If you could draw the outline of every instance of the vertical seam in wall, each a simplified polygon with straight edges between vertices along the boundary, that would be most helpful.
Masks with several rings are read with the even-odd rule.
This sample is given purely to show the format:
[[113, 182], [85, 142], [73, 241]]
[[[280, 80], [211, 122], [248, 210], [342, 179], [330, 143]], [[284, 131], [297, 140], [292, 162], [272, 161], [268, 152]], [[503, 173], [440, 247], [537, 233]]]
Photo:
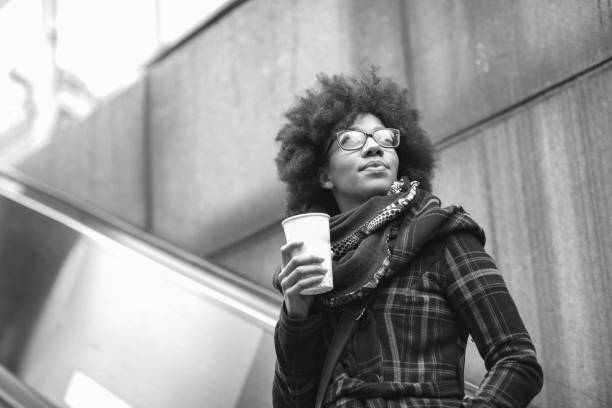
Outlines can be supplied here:
[[359, 67], [356, 72], [364, 71], [361, 66], [374, 63], [369, 59], [360, 62], [358, 49], [362, 46], [361, 42], [363, 33], [363, 28], [360, 23], [359, 16], [360, 18], [359, 10], [362, 2], [354, 1], [350, 1], [345, 8], [342, 3], [337, 2], [337, 9], [338, 27], [349, 27], [347, 55], [348, 65], [349, 66]]
[[414, 66], [412, 63], [411, 44], [410, 37], [411, 39], [408, 18], [408, 11], [406, 3], [404, 0], [398, 0], [398, 4], [400, 20], [402, 43], [402, 51], [405, 63], [405, 71], [406, 83], [410, 93], [414, 105], [418, 106], [415, 99], [416, 95], [414, 84]]
[[144, 96], [143, 107], [142, 146], [143, 191], [144, 201], [144, 230], [151, 233], [153, 229], [153, 187], [152, 164], [151, 120], [151, 83], [150, 72], [146, 72], [144, 76]]
[[[496, 228], [497, 230], [496, 222], [496, 218], [494, 214], [495, 202], [492, 195], [491, 165], [486, 150], [485, 143], [478, 143], [479, 152], [484, 162], [484, 168], [487, 169], [484, 173], [485, 193], [485, 197], [487, 209], [487, 215], [489, 222], [489, 227], [488, 234], [493, 237], [497, 237]], [[498, 245], [496, 244], [493, 249], [488, 249], [495, 260], [499, 259]]]

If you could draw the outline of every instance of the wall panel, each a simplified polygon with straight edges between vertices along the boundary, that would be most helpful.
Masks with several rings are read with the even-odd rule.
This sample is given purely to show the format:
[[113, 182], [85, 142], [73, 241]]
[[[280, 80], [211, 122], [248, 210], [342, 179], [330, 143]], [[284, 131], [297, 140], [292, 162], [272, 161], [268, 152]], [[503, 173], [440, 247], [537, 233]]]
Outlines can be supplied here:
[[410, 44], [409, 58], [413, 85], [418, 106], [425, 113], [425, 126], [437, 141], [474, 124], [525, 99], [542, 90], [612, 57], [612, 14], [610, 2], [559, 0], [540, 2], [525, 0], [512, 1], [500, 0], [447, 0], [419, 1], [406, 1], [406, 21]]
[[146, 182], [144, 159], [144, 108], [145, 88], [143, 83], [139, 82], [112, 100], [102, 105], [90, 116], [77, 123], [64, 126], [58, 129], [48, 142], [27, 156], [16, 167], [28, 175], [79, 200], [99, 208], [139, 227], [145, 227], [146, 218], [145, 187]]
[[280, 247], [285, 244], [285, 240], [280, 221], [254, 234], [217, 251], [207, 259], [218, 264], [266, 288], [272, 288], [272, 279], [273, 275], [280, 263]]
[[[612, 393], [607, 383], [612, 374], [612, 280], [612, 259], [610, 255], [612, 222], [609, 215], [612, 210], [612, 138], [612, 123], [609, 106], [612, 100], [612, 64], [608, 66], [474, 131], [468, 138], [441, 151], [441, 167], [436, 180], [437, 191], [443, 196], [450, 196], [459, 201], [475, 203], [479, 213], [489, 214], [494, 223], [488, 233], [489, 242], [495, 249], [494, 254], [534, 340], [545, 370], [545, 390], [535, 401], [537, 405], [560, 407], [603, 407], [612, 403]], [[474, 164], [458, 165], [459, 156], [467, 163], [479, 162], [480, 180], [474, 176]], [[483, 187], [490, 200], [486, 202], [471, 195]]]
[[[280, 2], [276, 0], [247, 1], [153, 67], [151, 73], [151, 127], [153, 175], [153, 221], [156, 234], [199, 255], [208, 255], [281, 220], [284, 212], [285, 188], [277, 179], [274, 158], [278, 149], [274, 139], [282, 121], [282, 114], [294, 100], [294, 96], [313, 84], [317, 73], [355, 72], [369, 62], [376, 62], [390, 66], [389, 70], [403, 76], [403, 54], [395, 52], [401, 47], [401, 22], [397, 1], [388, 1], [372, 6], [362, 1], [354, 4], [345, 0]], [[355, 35], [358, 30], [360, 39], [368, 40], [365, 49]], [[357, 24], [367, 19], [372, 26]], [[365, 15], [356, 11], [360, 6]]]

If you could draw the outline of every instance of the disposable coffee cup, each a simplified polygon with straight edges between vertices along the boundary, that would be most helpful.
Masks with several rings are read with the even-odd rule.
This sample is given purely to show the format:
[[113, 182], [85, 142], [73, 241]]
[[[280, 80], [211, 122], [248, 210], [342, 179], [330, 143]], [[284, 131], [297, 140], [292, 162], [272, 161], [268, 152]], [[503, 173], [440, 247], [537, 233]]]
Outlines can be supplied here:
[[291, 256], [305, 254], [309, 254], [318, 256], [323, 259], [322, 266], [327, 270], [319, 285], [304, 290], [299, 293], [306, 295], [313, 295], [327, 292], [333, 290], [333, 280], [331, 260], [330, 234], [329, 223], [329, 215], [324, 213], [306, 213], [290, 217], [282, 221], [282, 224], [287, 242], [303, 242], [302, 246], [295, 249]]

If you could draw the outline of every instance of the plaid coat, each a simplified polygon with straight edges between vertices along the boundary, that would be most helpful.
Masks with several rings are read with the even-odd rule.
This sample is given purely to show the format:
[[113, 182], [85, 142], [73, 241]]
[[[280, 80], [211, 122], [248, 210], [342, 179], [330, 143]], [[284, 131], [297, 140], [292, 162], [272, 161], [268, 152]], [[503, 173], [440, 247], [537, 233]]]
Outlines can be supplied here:
[[[377, 290], [369, 304], [367, 315], [349, 342], [335, 369], [324, 400], [324, 406], [354, 408], [403, 407], [525, 407], [542, 387], [543, 373], [537, 361], [534, 347], [501, 275], [492, 259], [483, 249], [484, 236], [456, 226], [474, 223], [466, 216], [461, 216], [445, 232], [423, 246], [400, 273], [396, 274]], [[337, 316], [333, 309], [315, 308], [306, 319], [289, 318], [283, 306], [275, 333], [277, 360], [273, 388], [274, 408], [313, 407], [319, 375]], [[487, 373], [474, 397], [464, 397], [463, 371], [465, 349], [468, 335], [472, 336], [485, 363]], [[409, 246], [408, 242], [396, 243]]]

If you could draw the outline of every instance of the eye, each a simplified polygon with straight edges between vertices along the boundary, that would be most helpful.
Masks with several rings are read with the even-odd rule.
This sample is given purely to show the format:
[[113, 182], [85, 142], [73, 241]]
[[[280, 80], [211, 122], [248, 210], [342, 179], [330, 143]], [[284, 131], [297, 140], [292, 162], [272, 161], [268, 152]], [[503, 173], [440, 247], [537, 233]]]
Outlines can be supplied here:
[[363, 146], [365, 137], [363, 133], [358, 131], [351, 130], [347, 130], [342, 132], [338, 134], [338, 141], [341, 147], [345, 149], [355, 149]]
[[380, 145], [384, 147], [394, 147], [398, 146], [399, 142], [399, 133], [396, 129], [388, 128], [380, 129], [374, 132], [373, 136]]

